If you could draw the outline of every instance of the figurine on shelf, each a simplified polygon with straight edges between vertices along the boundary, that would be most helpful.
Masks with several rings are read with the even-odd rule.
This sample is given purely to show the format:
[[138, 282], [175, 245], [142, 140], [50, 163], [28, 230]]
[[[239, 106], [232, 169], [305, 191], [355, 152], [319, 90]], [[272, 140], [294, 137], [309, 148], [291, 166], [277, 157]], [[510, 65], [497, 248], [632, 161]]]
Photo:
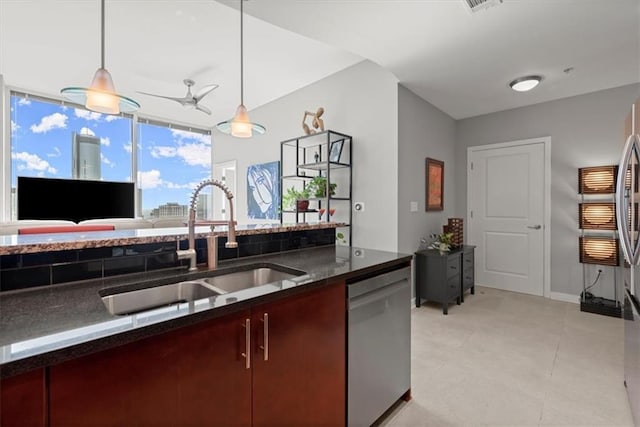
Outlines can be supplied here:
[[315, 151], [314, 155], [314, 159], [315, 163], [319, 163], [320, 157], [320, 156], [317, 151], [316, 153]]
[[[324, 108], [319, 107], [315, 113], [307, 111], [306, 110], [304, 114], [302, 123], [302, 127], [306, 135], [315, 134], [317, 130], [324, 131], [324, 123], [321, 117], [324, 112]], [[306, 120], [307, 116], [313, 116], [312, 124], [313, 130], [306, 124]]]

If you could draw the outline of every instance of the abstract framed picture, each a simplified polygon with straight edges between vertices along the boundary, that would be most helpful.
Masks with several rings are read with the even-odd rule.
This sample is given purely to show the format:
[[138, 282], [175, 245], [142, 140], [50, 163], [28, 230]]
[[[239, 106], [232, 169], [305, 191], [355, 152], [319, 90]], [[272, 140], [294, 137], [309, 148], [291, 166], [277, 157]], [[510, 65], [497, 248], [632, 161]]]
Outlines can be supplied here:
[[273, 162], [251, 165], [247, 169], [247, 216], [251, 219], [280, 219], [279, 209], [280, 203], [280, 161], [273, 161]]
[[344, 141], [343, 139], [340, 140], [332, 142], [330, 148], [329, 161], [338, 163], [340, 159]]
[[443, 211], [444, 182], [444, 162], [430, 158], [426, 158], [426, 196], [425, 211]]

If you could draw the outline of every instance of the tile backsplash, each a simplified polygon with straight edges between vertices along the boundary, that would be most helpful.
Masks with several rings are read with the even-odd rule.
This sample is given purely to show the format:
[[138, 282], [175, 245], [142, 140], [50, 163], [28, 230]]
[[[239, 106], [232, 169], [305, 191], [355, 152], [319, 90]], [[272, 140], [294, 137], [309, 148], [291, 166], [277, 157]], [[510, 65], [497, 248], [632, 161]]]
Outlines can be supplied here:
[[[188, 260], [177, 260], [175, 243], [153, 243], [145, 244], [21, 254], [0, 256], [0, 291], [8, 291], [132, 273], [137, 273], [174, 267], [187, 264]], [[323, 229], [237, 236], [238, 248], [230, 249], [225, 248], [226, 237], [219, 237], [218, 242], [218, 256], [220, 261], [230, 259], [285, 251], [303, 248], [335, 244], [335, 229]], [[197, 263], [206, 263], [207, 256], [206, 239], [196, 239]], [[189, 245], [184, 239], [180, 244], [181, 249], [186, 249]]]

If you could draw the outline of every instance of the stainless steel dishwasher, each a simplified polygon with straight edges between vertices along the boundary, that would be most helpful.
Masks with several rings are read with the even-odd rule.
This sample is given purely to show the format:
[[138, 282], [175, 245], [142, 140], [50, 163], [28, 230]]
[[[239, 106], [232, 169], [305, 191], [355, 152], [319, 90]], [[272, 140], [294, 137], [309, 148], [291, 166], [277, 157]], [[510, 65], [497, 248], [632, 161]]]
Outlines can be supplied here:
[[348, 390], [347, 417], [348, 425], [352, 427], [369, 426], [397, 401], [410, 390], [411, 361], [410, 350], [411, 327], [410, 318], [411, 300], [410, 267], [405, 267], [348, 284], [347, 290], [348, 298]]

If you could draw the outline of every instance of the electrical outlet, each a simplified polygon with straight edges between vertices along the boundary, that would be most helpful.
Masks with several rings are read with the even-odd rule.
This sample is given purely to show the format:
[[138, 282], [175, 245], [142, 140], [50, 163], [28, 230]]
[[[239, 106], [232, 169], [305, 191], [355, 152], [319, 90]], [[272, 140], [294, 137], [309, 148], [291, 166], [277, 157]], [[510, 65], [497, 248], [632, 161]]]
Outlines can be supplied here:
[[418, 202], [412, 201], [410, 203], [410, 212], [417, 212], [418, 210]]
[[364, 212], [365, 210], [365, 206], [364, 202], [355, 202], [353, 208], [355, 211], [360, 212]]

